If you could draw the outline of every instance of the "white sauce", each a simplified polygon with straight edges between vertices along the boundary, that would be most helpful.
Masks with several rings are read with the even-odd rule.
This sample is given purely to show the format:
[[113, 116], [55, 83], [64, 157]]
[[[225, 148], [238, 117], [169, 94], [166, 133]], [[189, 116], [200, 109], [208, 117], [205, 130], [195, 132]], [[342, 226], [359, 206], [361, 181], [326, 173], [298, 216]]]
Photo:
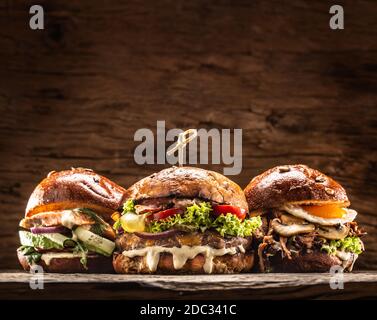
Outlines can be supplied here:
[[50, 253], [46, 253], [42, 254], [41, 258], [45, 263], [46, 265], [50, 265], [51, 260], [55, 258], [80, 258], [84, 255], [81, 253], [72, 253], [62, 252], [60, 253], [52, 252]]
[[63, 210], [62, 213], [61, 220], [61, 224], [66, 227], [70, 229], [72, 229], [74, 225], [74, 223], [73, 214], [71, 210]]
[[241, 245], [238, 246], [238, 247], [241, 253], [245, 253], [245, 250], [243, 246]]
[[[213, 265], [213, 260], [215, 256], [222, 256], [226, 254], [237, 254], [237, 247], [216, 249], [209, 246], [190, 246], [184, 245], [181, 247], [171, 247], [171, 248], [159, 246], [151, 246], [146, 248], [123, 251], [123, 255], [131, 258], [137, 256], [145, 256], [147, 265], [150, 271], [156, 271], [159, 261], [160, 257], [160, 253], [168, 253], [172, 254], [173, 260], [173, 264], [175, 269], [181, 269], [187, 261], [189, 259], [193, 259], [199, 254], [203, 254], [205, 258], [205, 262], [203, 268], [206, 273], [212, 273]], [[238, 247], [241, 252], [246, 252], [242, 245], [238, 246]]]
[[[338, 251], [337, 250], [336, 255], [341, 261], [342, 259], [342, 267], [345, 268], [349, 267], [349, 271], [352, 271], [354, 264], [358, 257], [358, 254], [349, 252], [342, 251]], [[351, 264], [350, 262], [349, 262], [351, 258], [352, 258]]]
[[350, 259], [351, 255], [351, 253], [350, 252], [338, 251], [337, 250], [336, 255], [337, 257], [343, 261], [348, 261]]

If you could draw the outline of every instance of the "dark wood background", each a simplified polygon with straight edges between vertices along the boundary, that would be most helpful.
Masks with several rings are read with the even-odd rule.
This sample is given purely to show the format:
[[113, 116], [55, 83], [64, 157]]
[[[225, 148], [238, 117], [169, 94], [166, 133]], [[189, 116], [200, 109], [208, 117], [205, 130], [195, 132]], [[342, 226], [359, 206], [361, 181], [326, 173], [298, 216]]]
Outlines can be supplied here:
[[[28, 26], [29, 8], [35, 1], [9, 1], [0, 2], [0, 268], [18, 268], [15, 252], [18, 245], [17, 227], [32, 189], [48, 172], [76, 166], [89, 167], [125, 186], [163, 167], [155, 165], [137, 166], [133, 159], [133, 151], [137, 144], [133, 139], [134, 131], [143, 127], [155, 130], [157, 120], [166, 120], [167, 128], [243, 128], [243, 172], [234, 178], [243, 188], [253, 176], [275, 165], [290, 163], [304, 163], [319, 169], [339, 180], [347, 189], [354, 208], [359, 211], [359, 221], [369, 233], [365, 240], [367, 251], [359, 260], [357, 269], [377, 269], [377, 221], [376, 202], [377, 170], [376, 138], [377, 132], [377, 5], [375, 1], [336, 1], [345, 8], [345, 30], [333, 31], [328, 28], [329, 8], [333, 1], [176, 1], [107, 1], [101, 0], [63, 1], [38, 1], [46, 10], [46, 28], [42, 31], [31, 31]], [[217, 170], [222, 170], [222, 166], [205, 166]]]

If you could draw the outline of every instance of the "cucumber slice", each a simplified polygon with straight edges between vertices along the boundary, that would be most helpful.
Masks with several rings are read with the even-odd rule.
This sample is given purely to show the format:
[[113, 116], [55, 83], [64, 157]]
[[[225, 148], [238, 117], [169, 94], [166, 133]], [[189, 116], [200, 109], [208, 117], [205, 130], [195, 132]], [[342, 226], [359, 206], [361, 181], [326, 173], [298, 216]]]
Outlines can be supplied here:
[[77, 227], [74, 231], [74, 232], [77, 236], [77, 238], [83, 242], [89, 250], [91, 250], [103, 255], [107, 256], [111, 255], [115, 248], [115, 243], [105, 238], [99, 236], [81, 227]]
[[34, 247], [34, 245], [31, 232], [23, 231], [19, 231], [19, 233], [20, 241], [21, 245], [26, 246]]
[[57, 233], [45, 233], [47, 234], [42, 234], [42, 236], [62, 246], [63, 247], [72, 246], [71, 243], [72, 243], [72, 239], [61, 234]]

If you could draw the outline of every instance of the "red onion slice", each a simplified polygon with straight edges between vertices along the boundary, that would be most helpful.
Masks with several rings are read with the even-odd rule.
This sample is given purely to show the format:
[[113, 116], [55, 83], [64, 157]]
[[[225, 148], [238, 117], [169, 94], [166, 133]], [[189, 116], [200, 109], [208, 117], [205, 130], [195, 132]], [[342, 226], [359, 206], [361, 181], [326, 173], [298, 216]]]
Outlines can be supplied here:
[[176, 229], [171, 229], [165, 231], [156, 233], [142, 232], [134, 232], [134, 234], [141, 238], [147, 239], [154, 240], [160, 239], [172, 236], [180, 232], [180, 230]]
[[33, 227], [29, 230], [34, 234], [51, 233], [65, 233], [71, 230], [63, 226], [52, 226], [50, 227]]

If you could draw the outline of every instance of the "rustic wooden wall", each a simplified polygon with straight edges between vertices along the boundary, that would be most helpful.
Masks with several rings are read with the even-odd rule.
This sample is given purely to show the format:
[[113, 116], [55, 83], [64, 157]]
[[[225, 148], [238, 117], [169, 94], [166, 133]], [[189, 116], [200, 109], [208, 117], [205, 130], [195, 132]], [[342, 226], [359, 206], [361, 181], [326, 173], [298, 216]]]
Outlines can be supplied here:
[[38, 1], [46, 9], [46, 30], [33, 32], [28, 26], [28, 9], [35, 1], [5, 0], [0, 3], [0, 202], [0, 268], [14, 268], [18, 266], [14, 252], [18, 245], [17, 226], [31, 191], [47, 172], [77, 166], [90, 167], [126, 186], [162, 167], [135, 165], [132, 153], [137, 144], [133, 140], [134, 131], [142, 127], [155, 129], [156, 120], [166, 120], [168, 128], [244, 128], [243, 172], [235, 180], [243, 186], [255, 175], [272, 166], [288, 163], [304, 163], [324, 171], [340, 181], [347, 189], [355, 209], [360, 212], [359, 221], [369, 233], [365, 240], [368, 251], [359, 259], [358, 267], [362, 269], [377, 269], [377, 214], [375, 205], [377, 180], [377, 94], [377, 3], [373, 1], [336, 1], [345, 7], [345, 30], [333, 31], [328, 28], [329, 8], [333, 1], [240, 1], [236, 0], [192, 1], [165, 0], [159, 1], [107, 1], [101, 0], [63, 1]]

